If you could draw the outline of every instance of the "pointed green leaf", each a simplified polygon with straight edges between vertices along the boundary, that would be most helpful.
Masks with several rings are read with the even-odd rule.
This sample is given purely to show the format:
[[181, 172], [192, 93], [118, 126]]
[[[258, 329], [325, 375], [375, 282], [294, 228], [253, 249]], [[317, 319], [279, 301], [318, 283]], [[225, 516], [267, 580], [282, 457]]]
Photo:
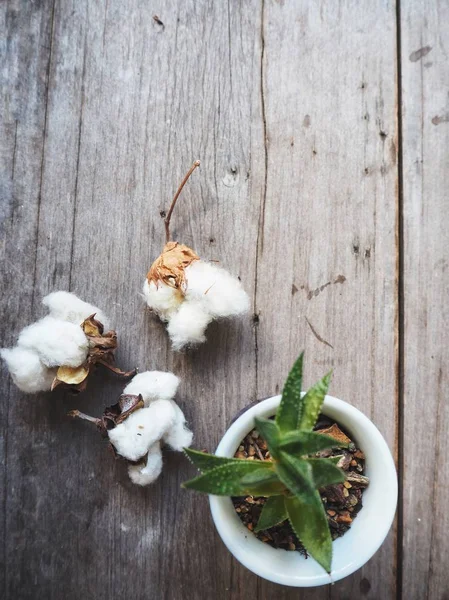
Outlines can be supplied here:
[[322, 450], [332, 448], [339, 448], [343, 445], [330, 436], [309, 431], [297, 431], [288, 432], [280, 437], [279, 447], [288, 452], [297, 454], [301, 456], [313, 454]]
[[297, 497], [296, 496], [285, 498], [285, 504], [287, 511], [289, 520], [295, 533], [310, 555], [325, 569], [327, 573], [331, 573], [332, 549], [332, 541], [324, 508], [318, 491], [315, 489], [312, 495]]
[[[216, 467], [225, 465], [226, 464], [238, 464], [248, 459], [240, 459], [223, 457], [210, 454], [189, 448], [184, 448], [184, 452], [187, 457], [194, 466], [201, 471], [204, 472], [208, 471]], [[259, 464], [263, 461], [257, 460], [253, 460], [254, 464]]]
[[321, 459], [307, 459], [312, 468], [312, 474], [316, 489], [317, 488], [321, 488], [333, 484], [345, 482], [346, 477], [344, 471], [333, 464], [332, 459]]
[[255, 424], [257, 429], [267, 443], [268, 449], [272, 457], [275, 458], [278, 454], [278, 447], [280, 435], [279, 429], [274, 420], [259, 417], [255, 417]]
[[313, 470], [309, 460], [305, 460], [291, 456], [281, 451], [280, 461], [275, 465], [276, 471], [283, 482], [295, 496], [291, 498], [286, 498], [285, 502], [290, 522], [296, 534], [310, 554], [329, 572], [331, 567], [332, 545], [327, 519], [319, 493], [315, 488], [315, 484], [312, 477]]
[[275, 496], [282, 494], [286, 491], [285, 486], [279, 479], [279, 478], [274, 471], [270, 471], [266, 469], [260, 469], [260, 470], [243, 477], [240, 481], [241, 484], [246, 493], [252, 496], [264, 496], [268, 498], [271, 496]]
[[316, 423], [318, 417], [326, 394], [330, 383], [331, 373], [329, 373], [325, 376], [311, 388], [307, 392], [303, 399], [303, 410], [298, 421], [298, 429], [311, 431]]
[[278, 496], [274, 496], [268, 499], [264, 505], [259, 518], [255, 531], [256, 533], [262, 530], [268, 529], [286, 520], [287, 518], [287, 513], [285, 505], [285, 496], [282, 495]]
[[214, 495], [232, 496], [245, 495], [249, 493], [246, 487], [242, 486], [241, 479], [245, 475], [262, 468], [271, 469], [273, 464], [269, 461], [251, 461], [243, 459], [216, 467], [197, 477], [182, 484], [182, 487]]
[[280, 454], [279, 461], [275, 463], [275, 471], [284, 485], [289, 489], [292, 494], [306, 498], [314, 493], [315, 487], [312, 475], [312, 468], [306, 460], [294, 457], [282, 451]]
[[[275, 472], [273, 468], [271, 469], [261, 468], [263, 469], [257, 469], [243, 476], [241, 480], [242, 485], [251, 486], [257, 485], [263, 483], [275, 481], [279, 481], [279, 479]], [[270, 464], [273, 465], [273, 463]]]
[[263, 496], [268, 497], [281, 494], [287, 490], [279, 479], [273, 468], [272, 470], [264, 469], [259, 469], [244, 476], [241, 480], [241, 484], [248, 492], [250, 494], [254, 496]]
[[251, 486], [244, 490], [244, 495], [250, 495], [256, 497], [264, 497], [268, 498], [274, 496], [280, 495], [286, 492], [285, 486], [279, 481], [274, 481], [256, 485], [253, 487]]
[[296, 429], [302, 410], [301, 392], [302, 382], [303, 359], [304, 353], [301, 353], [290, 372], [284, 385], [281, 401], [276, 414], [276, 423], [281, 431], [285, 432]]

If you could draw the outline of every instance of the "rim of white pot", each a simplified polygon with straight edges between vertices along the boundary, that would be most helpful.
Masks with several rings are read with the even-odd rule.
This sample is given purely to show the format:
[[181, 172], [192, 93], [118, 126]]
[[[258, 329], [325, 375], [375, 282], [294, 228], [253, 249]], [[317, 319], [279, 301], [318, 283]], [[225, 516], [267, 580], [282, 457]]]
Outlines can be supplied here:
[[[363, 506], [347, 533], [333, 542], [332, 574], [328, 575], [316, 561], [310, 557], [306, 559], [297, 552], [275, 549], [257, 539], [243, 524], [236, 513], [230, 497], [209, 496], [211, 512], [217, 530], [228, 549], [240, 563], [259, 576], [273, 582], [289, 586], [308, 587], [330, 584], [350, 575], [365, 564], [375, 553], [383, 542], [393, 522], [397, 503], [397, 476], [394, 462], [386, 441], [373, 423], [359, 410], [347, 403], [331, 396], [326, 396], [322, 409], [322, 413], [339, 423], [347, 432], [366, 457], [366, 474], [370, 479], [370, 484], [363, 494]], [[255, 416], [269, 417], [274, 415], [281, 399], [279, 395], [267, 399], [249, 408], [234, 421], [217, 447], [216, 454], [220, 456], [233, 457], [241, 441], [254, 427]]]

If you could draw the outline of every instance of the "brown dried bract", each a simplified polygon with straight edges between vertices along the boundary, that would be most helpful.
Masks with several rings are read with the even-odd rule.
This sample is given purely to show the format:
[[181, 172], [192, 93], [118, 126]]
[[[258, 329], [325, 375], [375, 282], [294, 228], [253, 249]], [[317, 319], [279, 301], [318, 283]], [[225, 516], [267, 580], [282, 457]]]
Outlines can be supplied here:
[[[104, 412], [101, 418], [92, 417], [78, 410], [72, 410], [67, 415], [71, 417], [86, 420], [95, 424], [102, 437], [107, 438], [109, 430], [113, 429], [118, 425], [122, 423], [134, 412], [139, 409], [144, 408], [144, 402], [141, 395], [136, 395], [122, 394], [116, 404], [105, 408]], [[110, 443], [110, 449], [113, 453], [115, 457], [119, 457], [113, 445]], [[133, 463], [132, 461], [127, 461]]]
[[104, 329], [103, 324], [99, 320], [95, 319], [95, 314], [93, 314], [84, 321], [81, 326], [85, 334], [90, 337], [102, 336]]
[[120, 397], [118, 402], [114, 405], [105, 408], [104, 412], [101, 418], [96, 417], [92, 417], [76, 409], [68, 412], [68, 416], [75, 418], [79, 418], [94, 423], [102, 434], [107, 438], [107, 432], [123, 422], [135, 411], [141, 408], [144, 408], [144, 402], [141, 395], [129, 395], [123, 394]]
[[154, 282], [157, 287], [162, 283], [177, 289], [184, 294], [186, 285], [185, 270], [192, 262], [199, 260], [199, 256], [188, 246], [174, 242], [168, 242], [165, 246], [160, 256], [153, 263], [147, 275], [148, 283]]
[[144, 402], [141, 395], [136, 395], [122, 394], [116, 404], [106, 408], [104, 412], [102, 420], [104, 421], [106, 430], [109, 430], [120, 424], [124, 421], [136, 410], [144, 407]]
[[136, 370], [125, 372], [114, 366], [115, 362], [114, 352], [117, 347], [117, 335], [115, 331], [104, 332], [103, 324], [95, 318], [95, 313], [84, 321], [81, 326], [88, 340], [89, 346], [88, 355], [86, 361], [80, 366], [75, 368], [62, 365], [58, 369], [56, 376], [52, 384], [51, 391], [61, 385], [77, 393], [82, 391], [86, 388], [88, 376], [96, 364], [100, 364], [121, 377], [128, 378], [136, 375]]

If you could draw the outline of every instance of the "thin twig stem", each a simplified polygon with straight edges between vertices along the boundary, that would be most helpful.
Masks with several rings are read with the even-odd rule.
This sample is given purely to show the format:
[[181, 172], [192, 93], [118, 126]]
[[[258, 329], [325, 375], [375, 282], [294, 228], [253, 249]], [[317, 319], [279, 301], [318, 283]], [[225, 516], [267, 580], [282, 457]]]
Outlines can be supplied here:
[[171, 205], [164, 221], [165, 225], [166, 239], [167, 244], [170, 240], [170, 220], [178, 198], [184, 186], [191, 175], [196, 168], [200, 166], [200, 161], [196, 160], [191, 167], [185, 176], [178, 189], [172, 201]]
[[93, 423], [96, 424], [98, 423], [99, 419], [86, 414], [78, 410], [73, 410], [68, 413], [68, 417], [69, 416], [73, 418], [79, 418]]

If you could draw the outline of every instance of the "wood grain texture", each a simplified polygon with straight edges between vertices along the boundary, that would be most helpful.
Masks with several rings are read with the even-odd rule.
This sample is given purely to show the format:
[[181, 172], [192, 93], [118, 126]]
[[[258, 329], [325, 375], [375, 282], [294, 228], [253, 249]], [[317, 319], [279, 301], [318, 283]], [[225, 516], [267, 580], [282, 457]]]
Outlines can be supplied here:
[[[178, 400], [195, 430], [195, 446], [213, 451], [233, 415], [250, 401], [277, 392], [299, 350], [306, 348], [306, 385], [333, 367], [332, 393], [358, 406], [374, 420], [395, 452], [397, 441], [397, 132], [396, 13], [392, 0], [376, 0], [367, 8], [352, 0], [338, 3], [262, 0], [244, 2], [113, 0], [44, 1], [8, 0], [0, 8], [5, 30], [1, 146], [3, 313], [1, 346], [12, 344], [19, 329], [42, 314], [41, 297], [54, 289], [68, 289], [108, 311], [119, 332], [118, 362], [126, 368], [173, 370], [182, 380]], [[118, 396], [123, 384], [109, 376], [97, 376], [86, 394], [74, 400], [59, 393], [28, 398], [14, 388], [4, 370], [1, 382], [2, 551], [1, 589], [5, 598], [208, 599], [388, 599], [395, 597], [396, 540], [394, 530], [380, 551], [360, 572], [330, 588], [299, 591], [270, 584], [248, 572], [231, 557], [214, 531], [206, 499], [180, 490], [180, 483], [194, 472], [182, 457], [168, 452], [163, 474], [155, 485], [144, 490], [130, 484], [124, 464], [113, 461], [100, 438], [84, 423], [69, 422], [64, 413], [75, 407], [97, 415]], [[188, 354], [172, 354], [163, 325], [147, 312], [139, 295], [145, 274], [164, 243], [163, 212], [184, 173], [196, 157], [203, 161], [183, 192], [172, 221], [172, 233], [206, 259], [215, 259], [240, 277], [252, 299], [254, 316], [209, 327], [207, 344]], [[419, 575], [440, 592], [442, 560], [436, 554]], [[443, 121], [426, 129], [429, 145], [437, 134], [442, 165], [447, 124]], [[416, 174], [411, 215], [420, 222], [421, 198]], [[416, 346], [424, 329], [416, 329], [416, 314], [410, 311], [410, 338]], [[443, 440], [443, 423], [429, 407], [430, 426]], [[418, 531], [404, 563], [415, 569]], [[419, 432], [421, 416], [410, 410], [409, 427]], [[424, 217], [427, 238], [439, 206]], [[441, 322], [436, 318], [425, 332], [430, 343]], [[431, 285], [429, 263], [421, 263], [421, 278]], [[418, 455], [406, 475], [413, 480], [421, 463]], [[436, 385], [429, 373], [413, 390]], [[431, 117], [445, 115], [443, 96]], [[443, 259], [443, 229], [434, 250]], [[416, 97], [414, 74], [410, 70], [409, 91]], [[405, 517], [411, 522], [415, 510], [409, 502]], [[437, 531], [434, 552], [445, 542]], [[410, 279], [410, 294], [422, 290]], [[433, 42], [413, 43], [410, 52]], [[441, 204], [446, 181], [438, 183]], [[414, 260], [421, 248], [413, 241]], [[442, 512], [442, 495], [435, 510]]]
[[447, 2], [422, 2], [403, 6], [401, 22], [402, 46], [404, 240], [404, 421], [403, 591], [404, 598], [447, 600], [449, 596], [449, 576], [447, 567], [449, 519], [446, 496], [449, 485], [449, 465], [447, 459], [449, 451], [449, 407], [446, 390], [449, 382], [448, 364], [449, 306], [449, 220], [448, 216], [449, 164], [449, 7]]
[[[48, 91], [48, 77], [52, 24], [52, 4], [37, 6], [30, 3], [1, 3], [0, 11], [3, 35], [1, 45], [2, 63], [1, 80], [1, 219], [2, 321], [2, 345], [12, 344], [16, 332], [26, 325], [33, 316], [34, 285], [36, 273], [36, 249], [42, 185], [42, 159], [45, 137]], [[48, 523], [39, 523], [39, 516], [45, 514], [45, 505], [39, 506], [40, 498], [39, 491], [43, 485], [41, 467], [48, 464], [51, 433], [48, 410], [40, 410], [46, 402], [39, 397], [31, 402], [16, 390], [4, 371], [0, 383], [0, 413], [1, 437], [0, 456], [2, 479], [0, 494], [2, 503], [1, 533], [2, 537], [0, 578], [2, 594], [5, 598], [13, 596], [31, 597], [33, 580], [37, 572], [32, 536], [40, 536]], [[49, 546], [41, 557], [43, 570], [48, 569], [50, 549]]]
[[[397, 313], [396, 275], [397, 179], [396, 82], [396, 37], [394, 3], [374, 2], [367, 11], [361, 3], [266, 3], [265, 19], [264, 96], [266, 129], [267, 177], [266, 197], [260, 221], [256, 310], [259, 314], [257, 380], [258, 395], [280, 388], [293, 360], [304, 347], [306, 385], [310, 385], [330, 369], [334, 370], [331, 393], [355, 405], [371, 417], [386, 438], [391, 448], [395, 448], [397, 411], [395, 333]], [[310, 597], [353, 598], [393, 598], [395, 594], [395, 534], [393, 530], [377, 555], [355, 575], [326, 590], [310, 592]]]
[[[25, 71], [10, 73], [6, 82], [13, 90], [20, 80], [33, 91], [37, 81], [43, 86], [30, 108], [22, 91], [16, 100], [24, 114], [18, 131], [32, 111], [42, 112], [36, 165], [30, 169], [38, 181], [39, 212], [16, 225], [21, 236], [27, 237], [26, 227], [33, 227], [37, 249], [29, 238], [26, 257], [17, 251], [12, 230], [6, 243], [16, 281], [10, 281], [3, 344], [13, 343], [15, 332], [43, 312], [39, 302], [44, 294], [56, 288], [70, 289], [107, 310], [119, 327], [119, 362], [146, 368], [174, 369], [183, 379], [178, 401], [195, 427], [198, 444], [214, 449], [234, 412], [255, 398], [254, 335], [251, 317], [222, 326], [211, 327], [212, 344], [186, 356], [172, 356], [163, 326], [147, 312], [139, 295], [147, 269], [163, 247], [164, 231], [160, 212], [166, 208], [181, 177], [194, 158], [202, 159], [202, 167], [186, 188], [173, 220], [173, 232], [207, 258], [218, 259], [253, 287], [255, 272], [259, 180], [250, 178], [251, 153], [263, 147], [259, 104], [260, 6], [246, 4], [233, 10], [208, 3], [174, 3], [169, 6], [119, 1], [106, 3], [79, 2], [33, 7], [46, 29], [47, 39], [35, 41], [45, 50], [44, 72], [24, 79]], [[257, 577], [247, 580], [242, 567], [236, 567], [212, 527], [207, 501], [180, 490], [180, 483], [193, 472], [186, 460], [173, 454], [167, 457], [167, 468], [155, 487], [140, 490], [129, 482], [124, 464], [114, 462], [95, 432], [64, 417], [74, 404], [96, 415], [118, 395], [122, 384], [106, 377], [94, 383], [84, 397], [74, 400], [58, 395], [26, 399], [4, 378], [5, 439], [5, 519], [5, 597], [94, 598], [178, 598], [185, 592], [193, 598], [256, 593]], [[7, 24], [20, 13], [22, 23], [8, 28], [15, 44], [36, 35], [28, 12], [12, 3], [5, 8]], [[23, 285], [16, 275], [27, 271], [28, 256], [37, 270], [23, 308], [14, 301]], [[14, 126], [4, 153], [8, 167], [14, 155]], [[29, 188], [15, 192], [19, 202], [30, 202]], [[40, 58], [32, 45], [27, 45], [27, 61]], [[17, 60], [18, 51], [11, 49], [10, 61]], [[152, 19], [158, 13], [164, 28]]]

